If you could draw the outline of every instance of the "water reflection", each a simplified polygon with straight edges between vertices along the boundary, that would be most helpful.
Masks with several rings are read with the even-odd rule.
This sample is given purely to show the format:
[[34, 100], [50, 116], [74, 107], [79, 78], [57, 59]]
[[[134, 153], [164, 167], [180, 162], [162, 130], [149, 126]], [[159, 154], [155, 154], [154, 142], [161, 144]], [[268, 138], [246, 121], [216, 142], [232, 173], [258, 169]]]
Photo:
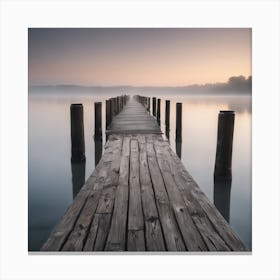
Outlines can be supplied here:
[[[170, 144], [173, 150], [179, 152], [181, 147], [181, 159], [184, 165], [211, 201], [215, 201], [216, 206], [230, 222], [232, 227], [246, 244], [247, 248], [251, 249], [251, 96], [202, 96], [192, 95], [177, 96], [176, 92], [168, 90], [168, 96], [160, 95], [162, 105], [161, 109], [162, 131], [167, 131], [166, 135], [170, 140]], [[29, 96], [29, 196], [29, 250], [39, 250], [49, 233], [72, 201], [72, 196], [77, 192], [83, 183], [83, 164], [70, 167], [71, 147], [69, 112], [69, 108], [72, 103], [83, 103], [84, 109], [84, 118], [85, 148], [87, 159], [85, 166], [85, 178], [89, 177], [100, 158], [102, 146], [105, 142], [105, 134], [103, 129], [103, 143], [93, 143], [94, 125], [93, 95], [94, 102], [102, 101], [102, 127], [105, 127], [105, 99], [116, 95], [120, 92], [113, 91], [105, 95], [92, 92], [87, 95], [82, 93], [73, 95], [68, 94], [64, 96], [57, 92], [46, 96], [38, 95]], [[220, 110], [236, 110], [232, 166], [233, 174], [233, 180], [222, 187], [220, 182], [213, 182], [213, 165], [215, 161], [215, 153], [217, 137], [217, 116]], [[182, 119], [182, 130], [183, 142], [176, 145], [176, 102], [183, 102]], [[165, 113], [165, 103], [166, 99], [170, 100], [170, 127], [164, 127]], [[54, 150], [55, 158], [51, 157], [46, 147], [50, 147]], [[143, 91], [142, 95], [149, 95], [154, 98], [153, 93]], [[43, 227], [48, 229], [43, 232]]]
[[232, 181], [228, 180], [214, 179], [214, 203], [216, 207], [228, 223], [229, 221], [230, 223], [230, 205], [231, 189], [231, 185]]
[[86, 160], [78, 161], [71, 160], [72, 180], [72, 184], [73, 200], [77, 194], [80, 190], [83, 185], [84, 185], [85, 181], [85, 170]]

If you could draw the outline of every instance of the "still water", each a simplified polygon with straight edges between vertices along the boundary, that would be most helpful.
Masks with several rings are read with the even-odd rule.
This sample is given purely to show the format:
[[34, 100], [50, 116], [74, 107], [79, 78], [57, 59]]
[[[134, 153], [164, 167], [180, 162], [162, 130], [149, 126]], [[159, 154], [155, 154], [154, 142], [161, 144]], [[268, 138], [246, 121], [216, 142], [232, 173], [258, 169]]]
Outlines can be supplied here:
[[[108, 95], [77, 93], [63, 93], [54, 91], [43, 94], [39, 92], [29, 93], [29, 139], [28, 144], [29, 148], [28, 189], [28, 245], [29, 251], [38, 251], [78, 191], [80, 186], [88, 177], [94, 169], [105, 143], [105, 99], [119, 95], [119, 92], [113, 92]], [[154, 94], [142, 91], [140, 95], [153, 96], [161, 98], [161, 129], [165, 133], [165, 100], [170, 100], [170, 131], [169, 138], [172, 149], [179, 154], [184, 165], [208, 197], [217, 207], [243, 241], [249, 250], [251, 249], [251, 113], [251, 95], [245, 95], [179, 95], [175, 92], [166, 96], [160, 93]], [[218, 116], [219, 110], [235, 110], [235, 120], [232, 163], [232, 182], [223, 183], [222, 185], [217, 181], [214, 185], [213, 175], [216, 149]], [[83, 103], [84, 109], [84, 123], [86, 158], [85, 165], [71, 165], [70, 112], [70, 103]], [[94, 102], [102, 101], [103, 135], [103, 142], [94, 142]], [[182, 102], [182, 143], [175, 143], [175, 136], [176, 102]]]

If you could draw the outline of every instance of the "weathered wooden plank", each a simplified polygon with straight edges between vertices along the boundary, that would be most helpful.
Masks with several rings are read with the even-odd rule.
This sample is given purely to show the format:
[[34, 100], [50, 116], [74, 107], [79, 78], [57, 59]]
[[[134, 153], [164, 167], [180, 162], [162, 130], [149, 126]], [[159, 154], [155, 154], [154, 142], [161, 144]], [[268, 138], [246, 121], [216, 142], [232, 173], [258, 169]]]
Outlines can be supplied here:
[[141, 193], [143, 210], [144, 216], [145, 228], [145, 232], [146, 246], [148, 251], [164, 251], [166, 250], [165, 246], [162, 232], [159, 220], [158, 219], [158, 213], [156, 205], [155, 198], [153, 190], [148, 166], [147, 157], [146, 143], [145, 136], [142, 135], [138, 137], [139, 148], [140, 154], [139, 158], [140, 162], [140, 175]]
[[164, 157], [165, 157], [165, 153], [164, 146], [156, 145], [159, 143], [155, 142], [154, 146], [156, 151], [157, 160], [159, 165], [170, 201], [181, 233], [188, 251], [197, 251], [206, 250], [206, 246], [199, 233], [193, 221], [183, 200], [179, 190], [172, 176], [171, 171], [167, 162]]
[[107, 238], [109, 231], [111, 217], [111, 213], [104, 213], [100, 214], [96, 214], [98, 221], [98, 229], [94, 246], [94, 251], [103, 251], [104, 249]]
[[96, 212], [96, 213], [100, 214], [107, 213], [112, 213], [112, 211], [114, 203], [115, 198], [116, 186], [113, 186], [109, 187], [103, 188], [102, 192], [98, 205]]
[[145, 251], [145, 244], [144, 231], [142, 230], [128, 230], [127, 245], [127, 250], [130, 251]]
[[153, 144], [152, 142], [148, 142], [147, 145], [148, 164], [150, 172], [157, 205], [158, 211], [167, 249], [167, 250], [172, 251], [185, 251], [186, 249], [177, 225], [176, 220], [169, 202], [168, 196], [166, 192], [163, 179], [157, 162]]
[[[142, 235], [144, 228], [143, 213], [142, 208], [141, 195], [139, 173], [139, 150], [137, 138], [135, 139], [132, 138], [130, 144], [130, 161], [129, 184], [129, 200], [128, 223], [128, 241], [127, 246], [128, 250], [136, 249], [145, 250], [145, 245], [144, 248], [142, 242], [143, 240]], [[139, 242], [139, 244], [136, 243]]]
[[[98, 205], [100, 213], [109, 213], [112, 211], [113, 203], [113, 198], [109, 200], [111, 203], [107, 204], [106, 194], [110, 194], [111, 189], [111, 197], [114, 192], [114, 186], [117, 182], [116, 183], [117, 178], [116, 177], [119, 170], [119, 160], [121, 148], [122, 139], [123, 138], [119, 137], [117, 138], [109, 140], [113, 142], [111, 146], [112, 150], [108, 149], [107, 152], [112, 152], [112, 158], [110, 162], [104, 162], [99, 172], [95, 187], [96, 191], [88, 199], [85, 206], [80, 215], [76, 223], [75, 227], [69, 236], [67, 240], [62, 249], [62, 250], [67, 251], [82, 251], [84, 243], [89, 231], [91, 222], [92, 222], [95, 211]], [[103, 196], [101, 196], [100, 202], [99, 200], [102, 189]]]
[[140, 230], [144, 228], [142, 208], [141, 195], [140, 187], [139, 172], [139, 152], [138, 143], [137, 139], [132, 139], [130, 145], [131, 145], [130, 158], [130, 163], [129, 186], [129, 203], [128, 226], [128, 230]]
[[118, 181], [118, 177], [120, 166], [120, 162], [119, 160], [121, 152], [122, 146], [122, 137], [118, 136], [110, 136], [109, 142], [115, 142], [115, 144], [108, 147], [108, 152], [111, 156], [111, 161], [104, 162], [109, 164], [109, 172], [102, 174], [103, 176], [101, 181], [103, 186], [102, 191], [101, 197], [100, 197], [96, 211], [84, 248], [85, 251], [96, 250], [101, 250], [101, 248], [104, 248], [106, 239], [108, 235], [111, 217], [113, 209], [115, 198], [116, 186]]
[[[92, 174], [87, 180], [85, 184], [77, 195], [72, 203], [68, 208], [64, 214], [60, 221], [55, 227], [51, 233], [48, 239], [44, 244], [41, 249], [43, 251], [60, 251], [67, 238], [73, 229], [78, 218], [82, 210], [89, 195], [92, 195], [94, 190], [100, 188], [100, 184], [99, 176], [101, 171], [103, 172], [106, 170], [102, 170], [104, 161], [102, 158], [101, 160]], [[109, 152], [111, 147], [115, 144], [110, 142], [107, 147]]]
[[160, 218], [153, 218], [151, 217], [147, 220], [145, 220], [145, 231], [146, 243], [146, 247], [147, 251], [166, 251], [165, 245], [162, 232], [161, 225], [159, 219]]
[[213, 230], [212, 226], [209, 222], [207, 217], [198, 215], [193, 215], [192, 218], [202, 237], [206, 244], [209, 251], [230, 251], [230, 249], [217, 233]]
[[155, 119], [147, 113], [146, 109], [139, 103], [134, 99], [131, 98], [127, 103], [121, 113], [116, 116], [113, 120], [111, 124], [106, 132], [107, 134], [120, 133], [124, 134], [135, 133], [139, 133], [143, 134], [148, 133], [157, 133], [161, 134], [161, 131]]
[[[237, 235], [231, 228], [230, 226], [224, 219], [217, 209], [211, 203], [206, 196], [200, 189], [194, 180], [186, 170], [183, 165], [179, 159], [171, 149], [172, 148], [168, 147], [167, 157], [170, 157], [169, 161], [172, 166], [172, 171], [174, 175], [175, 180], [182, 194], [184, 199], [189, 206], [191, 202], [197, 205], [192, 207], [199, 210], [193, 210], [195, 216], [195, 212], [201, 212], [205, 213], [212, 225], [215, 230], [230, 249], [236, 251], [242, 251], [246, 250], [246, 247]], [[210, 229], [211, 227], [207, 228]]]
[[67, 239], [65, 243], [62, 248], [62, 251], [81, 251], [83, 248], [84, 242], [91, 224], [92, 218], [95, 211], [97, 207], [99, 198], [100, 196], [101, 190], [96, 190], [93, 194], [89, 196], [83, 209], [77, 221], [73, 230]]
[[126, 228], [127, 220], [128, 198], [128, 189], [129, 167], [130, 143], [130, 137], [124, 137], [123, 141], [123, 145], [121, 157], [120, 162], [120, 171], [118, 185], [116, 190], [115, 199], [114, 209], [108, 238], [105, 247], [105, 251], [124, 251], [126, 244]]

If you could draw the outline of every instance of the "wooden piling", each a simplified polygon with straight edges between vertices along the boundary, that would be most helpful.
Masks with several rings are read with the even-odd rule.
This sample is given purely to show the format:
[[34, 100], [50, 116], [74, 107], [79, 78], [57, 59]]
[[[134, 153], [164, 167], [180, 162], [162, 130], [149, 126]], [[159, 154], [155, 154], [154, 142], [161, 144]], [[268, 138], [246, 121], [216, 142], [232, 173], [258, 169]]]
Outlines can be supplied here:
[[102, 103], [100, 102], [95, 102], [95, 132], [94, 137], [95, 139], [99, 139], [102, 138]]
[[156, 117], [156, 98], [154, 97], [152, 98], [153, 104], [152, 103], [153, 106], [153, 116]]
[[182, 103], [176, 103], [176, 140], [177, 142], [181, 142], [182, 140]]
[[83, 104], [71, 104], [70, 110], [71, 120], [71, 160], [74, 161], [81, 161], [85, 160], [85, 151], [84, 130], [83, 109]]
[[161, 111], [161, 99], [158, 98], [157, 103], [157, 121], [160, 126]]
[[232, 163], [232, 153], [233, 137], [234, 127], [235, 111], [220, 111], [218, 119], [218, 125], [217, 142], [216, 155], [214, 175], [215, 178], [231, 179], [232, 175], [231, 165]]
[[106, 100], [106, 129], [108, 128], [111, 122], [111, 111], [110, 104], [110, 100]]
[[166, 128], [167, 126], [169, 129], [170, 124], [170, 100], [166, 100], [166, 104], [165, 115], [165, 122]]
[[148, 102], [147, 107], [148, 112], [150, 112], [150, 99], [152, 98], [148, 97], [147, 102]]

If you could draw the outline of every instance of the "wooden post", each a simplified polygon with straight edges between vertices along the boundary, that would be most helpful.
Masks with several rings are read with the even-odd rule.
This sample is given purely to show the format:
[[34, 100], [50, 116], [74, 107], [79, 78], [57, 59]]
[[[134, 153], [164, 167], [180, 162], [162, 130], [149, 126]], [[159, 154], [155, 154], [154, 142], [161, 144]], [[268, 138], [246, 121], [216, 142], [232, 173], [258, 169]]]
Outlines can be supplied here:
[[102, 141], [102, 137], [98, 139], [95, 139], [94, 143], [95, 141], [95, 165], [96, 167], [99, 162], [102, 156], [102, 146], [103, 148]]
[[121, 108], [122, 111], [124, 106], [123, 101], [123, 96], [120, 96]]
[[120, 113], [121, 109], [120, 98], [119, 96], [117, 97], [118, 103], [118, 113]]
[[109, 99], [110, 105], [110, 124], [111, 124], [113, 117], [113, 109], [114, 111], [113, 104], [113, 99], [111, 98]]
[[166, 127], [170, 128], [169, 127], [170, 125], [170, 101], [168, 100], [166, 100], [166, 104], [165, 115], [165, 123]]
[[233, 137], [234, 127], [235, 111], [220, 111], [218, 119], [218, 128], [217, 141], [216, 156], [215, 165], [214, 178], [232, 179], [232, 172], [231, 168], [232, 160], [232, 153]]
[[111, 116], [110, 112], [111, 114], [110, 104], [110, 100], [106, 100], [106, 129], [108, 128], [111, 122]]
[[148, 112], [150, 112], [150, 100], [151, 98], [149, 96], [147, 102], [148, 102], [147, 107]]
[[152, 100], [153, 100], [153, 116], [156, 117], [156, 99], [154, 96]]
[[176, 141], [178, 142], [182, 142], [182, 103], [176, 103]]
[[81, 161], [85, 160], [85, 151], [84, 130], [83, 109], [83, 104], [71, 104], [70, 110], [71, 120], [71, 160], [74, 161]]
[[170, 125], [170, 101], [168, 100], [166, 100], [165, 116], [165, 133], [167, 138], [169, 139]]
[[161, 111], [161, 99], [158, 98], [157, 103], [157, 121], [160, 126]]
[[118, 97], [115, 98], [116, 102], [116, 116], [119, 112], [119, 101]]
[[114, 102], [114, 116], [118, 115], [117, 114], [117, 99], [115, 98], [113, 98]]
[[98, 139], [102, 138], [102, 103], [100, 102], [96, 102], [95, 105], [95, 131], [94, 138], [96, 139]]

